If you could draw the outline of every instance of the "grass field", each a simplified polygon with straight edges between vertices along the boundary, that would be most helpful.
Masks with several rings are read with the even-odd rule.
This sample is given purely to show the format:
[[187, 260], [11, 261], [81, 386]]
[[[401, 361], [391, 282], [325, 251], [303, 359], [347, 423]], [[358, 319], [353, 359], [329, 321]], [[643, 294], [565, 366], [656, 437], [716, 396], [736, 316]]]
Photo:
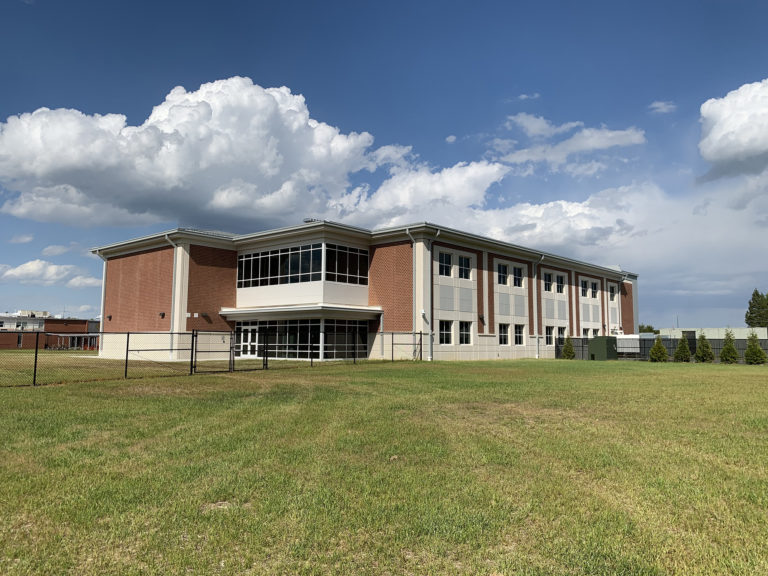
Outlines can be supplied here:
[[591, 574], [768, 574], [768, 371], [765, 367], [607, 362], [517, 361], [480, 363], [372, 363], [258, 372], [0, 389], [0, 574]]

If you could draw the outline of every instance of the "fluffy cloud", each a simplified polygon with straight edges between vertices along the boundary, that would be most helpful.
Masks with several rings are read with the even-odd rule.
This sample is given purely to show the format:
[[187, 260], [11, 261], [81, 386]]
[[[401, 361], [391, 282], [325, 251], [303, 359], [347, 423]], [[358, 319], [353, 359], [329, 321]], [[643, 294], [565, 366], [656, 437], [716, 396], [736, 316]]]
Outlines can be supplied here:
[[24, 244], [32, 242], [34, 240], [34, 236], [30, 234], [23, 235], [16, 235], [11, 238], [10, 241], [11, 244]]
[[17, 282], [23, 284], [36, 284], [49, 286], [60, 284], [75, 288], [100, 286], [102, 280], [82, 275], [78, 267], [71, 265], [57, 265], [47, 261], [35, 259], [15, 267], [0, 264], [0, 282]]
[[48, 257], [56, 256], [64, 254], [68, 252], [73, 249], [74, 245], [65, 246], [63, 245], [50, 245], [45, 247], [42, 251], [42, 255]]
[[522, 129], [528, 137], [535, 138], [549, 138], [558, 134], [570, 132], [576, 128], [583, 127], [583, 122], [578, 121], [574, 122], [570, 122], [557, 126], [553, 124], [545, 118], [524, 113], [520, 113], [513, 116], [509, 116], [505, 124], [506, 128], [510, 129], [516, 126]]
[[515, 151], [502, 157], [502, 161], [514, 164], [522, 164], [529, 163], [534, 164], [545, 163], [551, 169], [556, 171], [574, 156], [581, 156], [616, 147], [623, 147], [645, 143], [644, 132], [634, 127], [623, 130], [612, 130], [604, 128], [584, 128], [570, 137], [555, 144], [543, 144]]
[[[373, 149], [373, 137], [366, 132], [342, 134], [337, 128], [311, 118], [303, 97], [284, 87], [263, 89], [246, 78], [236, 77], [203, 85], [191, 93], [177, 86], [140, 126], [129, 126], [122, 114], [87, 115], [75, 110], [40, 110], [8, 118], [0, 127], [0, 183], [11, 192], [0, 211], [22, 218], [88, 224], [146, 224], [169, 220], [208, 226], [251, 230], [295, 222], [297, 206], [305, 214], [332, 218], [339, 216], [339, 208], [349, 201], [351, 175], [406, 166], [421, 175], [425, 169], [408, 158], [411, 149], [394, 145]], [[469, 165], [435, 173], [437, 181], [453, 175], [463, 183], [472, 177], [473, 167]]]
[[670, 101], [653, 101], [648, 107], [649, 111], [653, 114], [668, 114], [676, 111], [677, 107], [675, 103]]
[[721, 98], [714, 98], [706, 101], [700, 108], [702, 132], [699, 148], [702, 157], [713, 165], [709, 178], [762, 173], [768, 166], [768, 79], [758, 82], [744, 85]]

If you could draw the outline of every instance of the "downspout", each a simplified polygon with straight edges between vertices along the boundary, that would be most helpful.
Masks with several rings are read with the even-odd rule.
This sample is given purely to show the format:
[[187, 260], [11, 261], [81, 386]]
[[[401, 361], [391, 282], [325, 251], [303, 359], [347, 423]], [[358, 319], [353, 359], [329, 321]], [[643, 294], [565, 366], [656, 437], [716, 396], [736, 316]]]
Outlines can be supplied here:
[[175, 295], [176, 285], [177, 251], [178, 245], [171, 240], [168, 234], [165, 234], [165, 239], [173, 248], [173, 258], [172, 281], [172, 286], [170, 318], [170, 328], [169, 332], [170, 336], [170, 348], [171, 350], [170, 355], [173, 359], [174, 339], [173, 331], [175, 324]]
[[536, 359], [540, 358], [540, 341], [538, 313], [539, 287], [539, 276], [538, 276], [540, 264], [544, 261], [545, 255], [542, 254], [538, 262], [534, 264], [534, 320], [533, 318], [534, 326], [534, 337], [536, 341]]
[[412, 325], [413, 343], [415, 346], [416, 342], [415, 329], [417, 324], [416, 319], [416, 293], [417, 295], [416, 286], [417, 271], [416, 264], [416, 253], [415, 240], [407, 227], [405, 230], [407, 236], [410, 238], [412, 251]]

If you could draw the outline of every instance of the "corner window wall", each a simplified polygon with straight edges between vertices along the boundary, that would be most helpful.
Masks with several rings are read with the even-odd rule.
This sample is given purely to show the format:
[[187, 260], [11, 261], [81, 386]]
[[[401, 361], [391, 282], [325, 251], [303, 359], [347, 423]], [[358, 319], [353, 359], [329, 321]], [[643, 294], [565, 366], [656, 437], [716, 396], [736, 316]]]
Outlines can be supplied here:
[[238, 275], [237, 288], [245, 288], [272, 285], [316, 281], [321, 280], [322, 268], [322, 244], [311, 244], [247, 254], [238, 255]]
[[326, 244], [326, 273], [325, 277], [326, 281], [364, 285], [368, 285], [368, 261], [369, 255], [368, 250], [355, 248], [332, 244]]
[[[237, 288], [244, 288], [319, 281], [323, 280], [322, 257], [322, 244], [318, 243], [238, 255], [238, 271]], [[368, 274], [369, 254], [368, 250], [332, 244], [327, 244], [325, 248], [326, 263], [325, 276], [326, 281], [360, 285], [368, 285]]]

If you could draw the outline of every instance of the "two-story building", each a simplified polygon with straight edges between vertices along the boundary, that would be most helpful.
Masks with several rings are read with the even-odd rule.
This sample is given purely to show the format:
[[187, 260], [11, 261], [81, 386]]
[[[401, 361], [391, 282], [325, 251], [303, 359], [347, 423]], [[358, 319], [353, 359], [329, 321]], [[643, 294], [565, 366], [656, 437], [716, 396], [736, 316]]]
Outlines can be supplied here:
[[[284, 357], [326, 359], [355, 357], [386, 358], [397, 349], [397, 357], [411, 357], [417, 345], [427, 360], [554, 357], [555, 343], [565, 338], [637, 332], [637, 275], [617, 268], [599, 266], [429, 223], [371, 230], [325, 221], [308, 221], [299, 226], [241, 235], [181, 228], [93, 249], [103, 260], [102, 332], [178, 333], [193, 331], [233, 331], [237, 356], [258, 356], [263, 339], [271, 336]], [[104, 351], [110, 349], [105, 336]]]

